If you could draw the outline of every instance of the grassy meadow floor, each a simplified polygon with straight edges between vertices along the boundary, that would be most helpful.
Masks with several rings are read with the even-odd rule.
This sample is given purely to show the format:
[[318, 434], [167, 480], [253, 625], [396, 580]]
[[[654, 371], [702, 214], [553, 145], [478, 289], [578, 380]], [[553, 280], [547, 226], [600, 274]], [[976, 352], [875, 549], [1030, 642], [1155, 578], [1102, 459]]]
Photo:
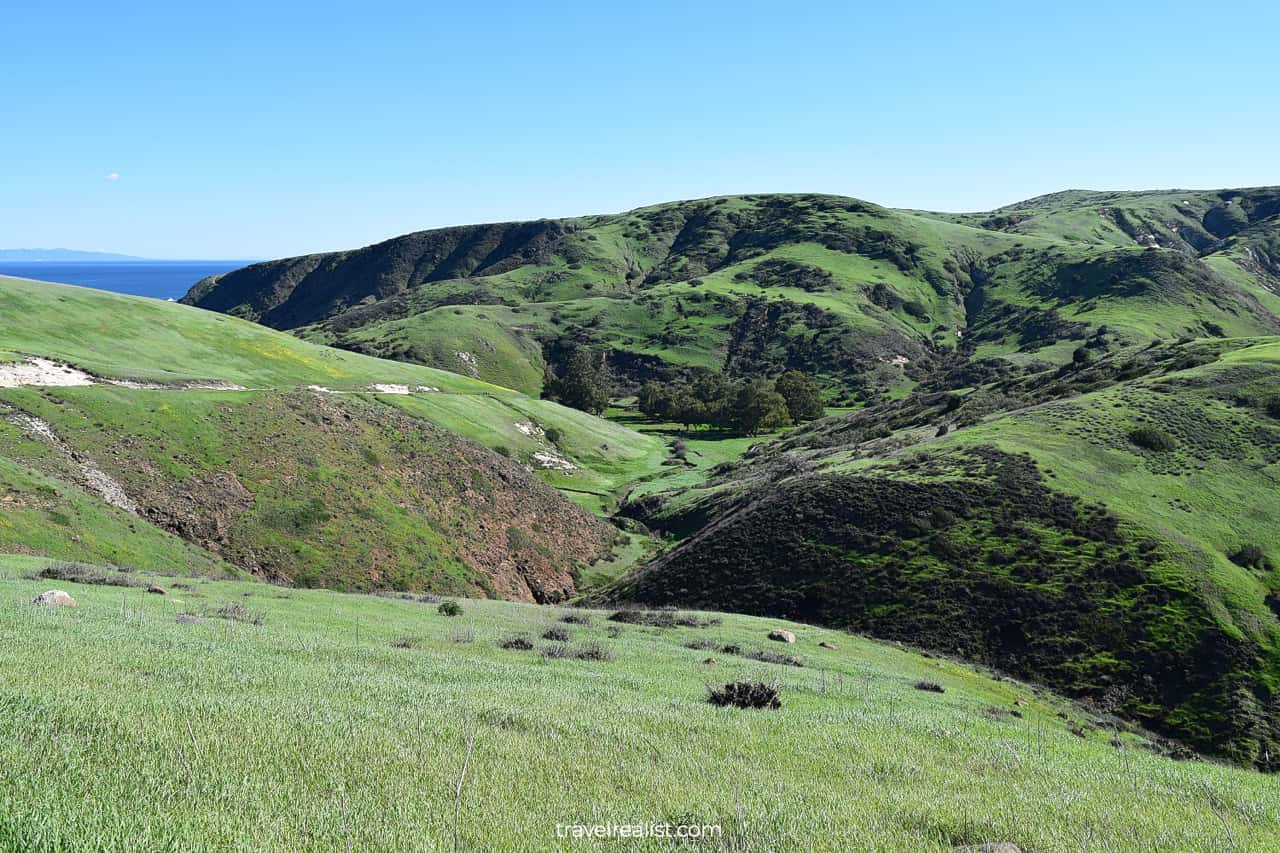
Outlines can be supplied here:
[[[470, 850], [669, 849], [669, 841], [579, 841], [557, 838], [555, 824], [657, 821], [722, 824], [723, 837], [699, 845], [708, 850], [943, 850], [965, 842], [1012, 841], [1025, 850], [1265, 850], [1280, 847], [1280, 785], [1258, 773], [1154, 756], [1135, 735], [1092, 726], [1090, 715], [1047, 694], [943, 660], [834, 632], [793, 625], [799, 642], [787, 648], [764, 637], [779, 621], [726, 615], [720, 625], [663, 629], [626, 625], [613, 637], [604, 612], [584, 626], [557, 622], [567, 610], [492, 601], [463, 601], [464, 614], [445, 618], [432, 603], [279, 588], [247, 581], [141, 578], [166, 585], [169, 594], [30, 578], [44, 560], [0, 556], [0, 848], [31, 850], [455, 850]], [[722, 710], [706, 703], [706, 685], [744, 679], [777, 681], [784, 707], [777, 711]], [[541, 632], [554, 624], [569, 630], [575, 647], [595, 639], [612, 653], [612, 660], [544, 659]], [[804, 668], [763, 663], [720, 651], [726, 643], [797, 655]], [[80, 601], [77, 609], [35, 608], [30, 598], [49, 588], [65, 588]], [[535, 643], [532, 651], [503, 650], [500, 642], [522, 632]], [[243, 622], [211, 615], [232, 601], [244, 608]], [[945, 694], [912, 689], [921, 678], [940, 683]], [[180, 624], [181, 613], [204, 613], [203, 622]], [[717, 646], [709, 651], [684, 647], [701, 639]]]

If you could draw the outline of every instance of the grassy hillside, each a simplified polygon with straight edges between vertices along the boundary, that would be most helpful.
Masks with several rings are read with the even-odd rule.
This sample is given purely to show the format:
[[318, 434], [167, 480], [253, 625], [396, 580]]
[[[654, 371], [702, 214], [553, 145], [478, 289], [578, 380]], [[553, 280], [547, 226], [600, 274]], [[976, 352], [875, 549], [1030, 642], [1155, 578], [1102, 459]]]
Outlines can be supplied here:
[[[1260, 775], [1195, 761], [1172, 762], [1146, 735], [1040, 690], [955, 663], [827, 630], [752, 617], [691, 614], [702, 627], [649, 627], [609, 622], [607, 612], [585, 612], [589, 625], [560, 623], [563, 610], [500, 602], [463, 602], [464, 614], [450, 619], [425, 602], [268, 587], [257, 583], [134, 576], [168, 589], [164, 597], [129, 588], [30, 579], [44, 561], [0, 557], [0, 707], [0, 835], [0, 846], [16, 849], [296, 849], [300, 843], [320, 849], [601, 849], [618, 844], [556, 838], [556, 824], [652, 821], [720, 825], [723, 834], [705, 849], [950, 849], [956, 845], [1011, 841], [1024, 849], [1211, 849], [1228, 842], [1237, 849], [1266, 850], [1280, 843], [1277, 788]], [[718, 708], [706, 703], [707, 685], [746, 679], [774, 682], [780, 691], [780, 711]], [[779, 626], [794, 630], [800, 667], [767, 663], [720, 651], [727, 644], [748, 652], [774, 646], [764, 635]], [[80, 607], [49, 611], [27, 603], [53, 584], [72, 593]], [[541, 650], [562, 645], [605, 650], [594, 660], [547, 657]], [[570, 632], [566, 645], [538, 638], [555, 625]], [[531, 639], [532, 651], [499, 647], [519, 635]], [[669, 849], [669, 841], [628, 842], [638, 849]], [[926, 681], [946, 692], [914, 689]]]
[[629, 513], [687, 540], [613, 589], [612, 596], [658, 604], [707, 605], [808, 619], [943, 648], [1040, 678], [1212, 751], [1271, 769], [1280, 745], [1280, 544], [1274, 533], [1280, 441], [1280, 342], [1264, 339], [1155, 348], [1033, 378], [991, 384], [962, 395], [923, 391], [897, 402], [818, 423], [721, 470], [707, 483], [648, 496], [631, 505]]
[[819, 376], [828, 403], [855, 410], [767, 446], [693, 433], [680, 436], [686, 459], [632, 478], [627, 514], [667, 534], [677, 546], [613, 588], [614, 596], [807, 618], [952, 649], [1051, 681], [1218, 754], [1269, 768], [1277, 749], [1279, 543], [1272, 529], [1275, 460], [1280, 448], [1269, 399], [1280, 398], [1280, 379], [1264, 337], [1280, 333], [1280, 189], [1213, 191], [1063, 192], [976, 215], [893, 210], [853, 199], [812, 195], [738, 196], [663, 204], [618, 215], [420, 232], [353, 252], [259, 264], [200, 284], [187, 301], [294, 330], [307, 339], [513, 382], [532, 394], [569, 341], [606, 352], [618, 396], [647, 378], [677, 379], [698, 367], [746, 378], [799, 369]]
[[[0, 332], [0, 343], [21, 367], [30, 356], [51, 359], [80, 370], [81, 387], [0, 386], [0, 470], [7, 496], [0, 541], [7, 550], [158, 568], [167, 562], [221, 572], [236, 567], [289, 583], [347, 588], [430, 589], [532, 600], [558, 600], [574, 593], [575, 579], [596, 560], [609, 560], [617, 532], [572, 504], [601, 511], [615, 502], [624, 482], [658, 469], [666, 456], [662, 442], [575, 411], [452, 373], [325, 348], [247, 322], [180, 305], [43, 283], [0, 278], [0, 299], [7, 316], [23, 318]], [[191, 550], [182, 540], [204, 549], [203, 560], [179, 558]], [[572, 502], [543, 484], [548, 481], [573, 497]]]
[[996, 359], [1007, 372], [1035, 362], [1059, 365], [1101, 329], [1130, 344], [1186, 335], [1226, 337], [1280, 332], [1274, 238], [1280, 191], [1265, 189], [1213, 192], [1100, 193], [1070, 192], [1036, 199], [988, 214], [945, 214], [891, 210], [853, 199], [812, 195], [737, 196], [664, 204], [619, 215], [446, 229], [411, 234], [360, 250], [263, 263], [200, 283], [185, 301], [245, 317], [340, 347], [459, 371], [536, 394], [541, 386], [548, 344], [570, 339], [608, 352], [620, 393], [644, 378], [667, 378], [693, 366], [746, 377], [797, 368], [821, 375], [834, 401], [864, 401], [903, 391], [962, 360]]

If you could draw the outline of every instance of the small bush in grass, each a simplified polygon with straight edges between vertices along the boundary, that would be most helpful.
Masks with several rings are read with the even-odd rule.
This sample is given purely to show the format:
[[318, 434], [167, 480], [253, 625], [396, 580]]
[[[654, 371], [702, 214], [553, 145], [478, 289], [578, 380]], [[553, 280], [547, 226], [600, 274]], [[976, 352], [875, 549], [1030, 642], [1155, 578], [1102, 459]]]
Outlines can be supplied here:
[[570, 636], [569, 632], [563, 628], [554, 626], [546, 629], [541, 635], [543, 639], [561, 643], [569, 642]]
[[562, 643], [556, 643], [543, 647], [541, 654], [546, 658], [553, 659], [571, 659], [601, 661], [608, 661], [613, 659], [613, 653], [606, 647], [597, 641], [592, 641], [578, 646], [572, 646]]
[[674, 619], [674, 623], [678, 626], [684, 627], [699, 628], [714, 627], [722, 624], [722, 619], [718, 617], [700, 617], [690, 614], [677, 614]]
[[803, 661], [799, 658], [794, 656], [763, 650], [756, 650], [741, 655], [746, 658], [763, 662], [795, 667], [803, 667]]
[[391, 642], [391, 647], [401, 649], [411, 649], [416, 648], [418, 641], [416, 638], [408, 637], [400, 637]]
[[449, 617], [455, 617], [463, 614], [463, 609], [461, 605], [455, 601], [449, 600], [441, 603], [437, 609], [439, 614]]
[[760, 682], [736, 682], [726, 684], [718, 688], [708, 687], [708, 702], [717, 706], [729, 706], [747, 709], [780, 709], [781, 704], [777, 689], [771, 685]]
[[735, 644], [724, 645], [721, 649], [722, 654], [737, 655], [741, 654], [741, 647]]
[[610, 621], [626, 624], [634, 624], [662, 628], [668, 628], [678, 626], [683, 627], [702, 628], [720, 625], [722, 620], [717, 617], [701, 617], [691, 614], [681, 614], [666, 610], [651, 611], [627, 609], [615, 612], [609, 617]]
[[533, 643], [525, 635], [516, 635], [503, 640], [500, 645], [501, 649], [527, 651], [534, 649]]
[[1130, 431], [1129, 440], [1134, 444], [1145, 449], [1157, 452], [1166, 452], [1175, 449], [1176, 443], [1174, 438], [1158, 428], [1152, 427], [1141, 427]]
[[581, 660], [608, 661], [613, 659], [613, 655], [608, 648], [599, 642], [594, 640], [573, 648], [573, 657]]
[[259, 626], [265, 622], [265, 614], [261, 611], [254, 610], [239, 602], [228, 602], [211, 612], [213, 616]]
[[[51, 563], [39, 572], [36, 577], [43, 579], [61, 580], [89, 585], [98, 585], [128, 587], [141, 587], [146, 586], [145, 582], [115, 574], [107, 574], [89, 566], [71, 562], [60, 561]], [[127, 567], [119, 571], [128, 571]]]
[[946, 690], [938, 683], [928, 680], [919, 680], [912, 686], [917, 690], [942, 694]]
[[554, 445], [558, 445], [563, 436], [562, 432], [558, 428], [552, 427], [545, 428], [545, 436], [548, 441]]
[[696, 650], [707, 650], [716, 648], [717, 644], [716, 642], [708, 639], [703, 639], [689, 642], [685, 644], [685, 648]]
[[608, 617], [610, 621], [626, 624], [643, 625], [652, 627], [667, 628], [675, 626], [675, 617], [673, 613], [666, 611], [650, 611], [626, 609], [618, 611]]
[[606, 633], [609, 638], [615, 639], [621, 636], [624, 632], [622, 627], [617, 625], [611, 625], [607, 627]]
[[502, 456], [510, 458], [512, 455], [511, 451], [506, 445], [500, 445], [494, 448], [495, 452]]
[[589, 625], [591, 621], [589, 614], [579, 613], [568, 613], [561, 617], [560, 621], [567, 624], [584, 625]]

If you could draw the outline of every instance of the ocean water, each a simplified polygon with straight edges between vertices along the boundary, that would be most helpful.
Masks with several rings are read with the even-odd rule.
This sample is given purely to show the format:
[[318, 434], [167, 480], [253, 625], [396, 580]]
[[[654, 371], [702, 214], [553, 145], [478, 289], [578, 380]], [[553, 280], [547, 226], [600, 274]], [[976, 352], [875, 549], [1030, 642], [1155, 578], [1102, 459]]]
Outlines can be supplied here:
[[84, 286], [120, 293], [163, 299], [179, 299], [198, 281], [206, 276], [224, 273], [247, 265], [253, 261], [229, 260], [194, 261], [140, 261], [12, 262], [0, 261], [0, 276], [4, 275]]

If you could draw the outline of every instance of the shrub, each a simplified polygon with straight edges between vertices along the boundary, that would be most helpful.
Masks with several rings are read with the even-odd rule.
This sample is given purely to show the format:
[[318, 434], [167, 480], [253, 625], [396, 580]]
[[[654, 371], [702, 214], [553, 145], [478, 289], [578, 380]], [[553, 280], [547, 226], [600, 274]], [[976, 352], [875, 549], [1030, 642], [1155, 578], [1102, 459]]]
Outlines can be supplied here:
[[760, 682], [733, 682], [718, 688], [708, 688], [708, 702], [717, 706], [729, 706], [747, 709], [780, 709], [781, 704], [777, 689], [770, 685]]
[[504, 445], [500, 445], [494, 448], [494, 450], [499, 455], [510, 458], [512, 455], [511, 449]]
[[1231, 561], [1238, 565], [1246, 568], [1265, 569], [1269, 567], [1269, 562], [1263, 549], [1257, 545], [1245, 545], [1229, 556]]
[[394, 640], [390, 644], [392, 648], [403, 649], [412, 649], [416, 647], [418, 643], [417, 638], [407, 637], [401, 637]]
[[552, 626], [546, 629], [541, 635], [543, 639], [561, 643], [569, 642], [570, 636], [569, 632], [564, 628]]
[[573, 656], [578, 659], [583, 660], [608, 661], [613, 659], [613, 654], [602, 644], [598, 641], [594, 640], [577, 647], [573, 651]]
[[675, 617], [673, 613], [666, 611], [650, 611], [626, 609], [618, 611], [608, 617], [610, 621], [626, 624], [644, 625], [665, 628], [675, 626]]
[[556, 643], [543, 647], [542, 654], [546, 659], [569, 659], [603, 661], [613, 660], [613, 654], [602, 644], [597, 641], [592, 641], [578, 646], [572, 646], [562, 643]]
[[763, 650], [758, 650], [741, 654], [746, 658], [763, 662], [781, 665], [797, 667], [803, 667], [803, 661], [799, 658], [794, 656]]
[[98, 585], [128, 587], [140, 587], [148, 585], [141, 581], [119, 575], [109, 575], [89, 566], [71, 562], [58, 561], [48, 565], [35, 576], [42, 579], [62, 580], [89, 585]]
[[919, 680], [912, 686], [917, 690], [942, 694], [946, 690], [938, 683], [928, 680]]
[[504, 649], [513, 650], [529, 651], [534, 648], [533, 644], [526, 636], [520, 635], [516, 635], [506, 639], [500, 643], [500, 648]]
[[213, 611], [212, 615], [222, 618], [260, 626], [265, 622], [265, 616], [263, 612], [251, 609], [239, 602], [228, 602]]
[[439, 614], [449, 617], [455, 617], [463, 614], [463, 609], [461, 605], [455, 601], [449, 600], [441, 603], [437, 609]]
[[549, 427], [545, 429], [545, 437], [551, 444], [558, 445], [563, 436], [562, 431], [554, 427]]
[[1174, 449], [1176, 445], [1174, 438], [1158, 428], [1152, 427], [1141, 427], [1129, 432], [1129, 440], [1134, 444], [1145, 449], [1157, 452], [1166, 452]]
[[592, 622], [589, 614], [575, 613], [568, 613], [561, 617], [560, 621], [567, 624], [584, 625], [588, 625]]

